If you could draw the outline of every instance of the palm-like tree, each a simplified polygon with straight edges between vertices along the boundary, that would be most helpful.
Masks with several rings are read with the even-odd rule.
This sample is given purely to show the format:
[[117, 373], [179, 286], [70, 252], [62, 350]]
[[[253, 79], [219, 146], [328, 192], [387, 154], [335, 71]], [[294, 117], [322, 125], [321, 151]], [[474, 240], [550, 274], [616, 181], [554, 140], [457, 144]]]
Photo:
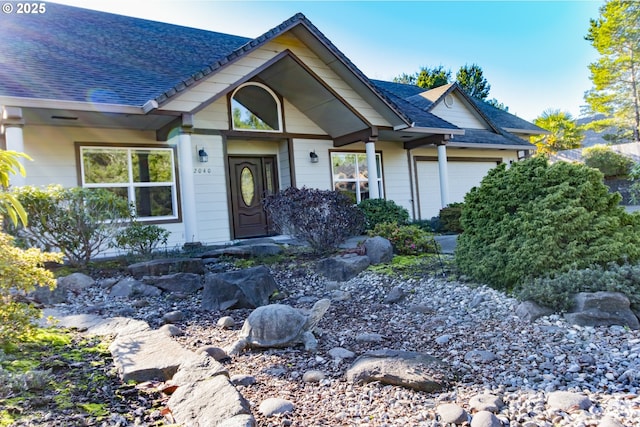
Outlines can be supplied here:
[[532, 136], [529, 140], [538, 147], [537, 154], [547, 156], [555, 153], [561, 150], [565, 150], [579, 148], [584, 138], [584, 130], [576, 122], [573, 118], [570, 113], [557, 110], [545, 110], [542, 114], [534, 120], [534, 124], [550, 132], [549, 134]]

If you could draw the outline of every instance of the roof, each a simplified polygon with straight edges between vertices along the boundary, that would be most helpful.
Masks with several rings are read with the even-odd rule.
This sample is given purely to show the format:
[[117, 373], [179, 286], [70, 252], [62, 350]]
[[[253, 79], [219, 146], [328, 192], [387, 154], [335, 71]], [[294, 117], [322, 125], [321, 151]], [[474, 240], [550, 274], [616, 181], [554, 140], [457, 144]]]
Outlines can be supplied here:
[[400, 95], [405, 94], [411, 94], [415, 91], [414, 87], [424, 92], [424, 89], [414, 86], [376, 80], [371, 80], [376, 89], [385, 97], [398, 106], [416, 127], [447, 129], [459, 129], [458, 127], [435, 115], [424, 110], [421, 106], [409, 101], [413, 97], [411, 96], [405, 99]]
[[62, 5], [47, 2], [47, 13], [40, 14], [11, 15], [12, 19], [4, 18], [0, 29], [0, 95], [6, 96], [117, 104], [139, 106], [156, 97], [251, 41], [247, 38]]
[[[254, 39], [51, 3], [47, 3], [47, 14], [31, 14], [5, 19], [0, 29], [0, 96], [121, 105], [140, 108], [152, 99], [161, 104], [224, 65], [267, 42], [282, 33], [300, 25], [305, 28], [341, 62], [351, 74], [404, 121], [416, 127], [461, 131], [458, 127], [431, 113], [432, 101], [424, 97], [424, 89], [416, 86], [369, 79], [302, 14], [297, 14], [266, 33]], [[534, 125], [482, 102], [473, 100], [482, 116], [504, 128], [540, 129]], [[437, 98], [437, 91], [448, 88], [434, 89], [433, 95]]]
[[407, 110], [418, 110], [428, 113], [449, 93], [456, 90], [462, 95], [477, 112], [496, 132], [480, 131], [465, 128], [465, 136], [455, 136], [452, 141], [461, 142], [478, 142], [479, 137], [483, 143], [503, 145], [520, 145], [531, 146], [531, 144], [511, 133], [515, 131], [526, 133], [547, 133], [545, 130], [527, 121], [478, 99], [467, 95], [456, 82], [427, 90], [418, 86], [374, 80], [379, 89], [386, 92], [387, 96], [399, 98], [412, 108], [406, 107], [398, 101], [394, 101]]

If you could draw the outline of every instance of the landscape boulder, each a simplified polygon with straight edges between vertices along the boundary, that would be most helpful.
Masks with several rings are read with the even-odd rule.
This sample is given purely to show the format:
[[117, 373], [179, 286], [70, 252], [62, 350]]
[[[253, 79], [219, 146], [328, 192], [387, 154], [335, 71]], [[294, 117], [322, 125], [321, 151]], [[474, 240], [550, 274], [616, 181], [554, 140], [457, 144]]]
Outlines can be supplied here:
[[347, 281], [356, 276], [370, 265], [370, 261], [368, 256], [361, 256], [353, 254], [348, 254], [343, 256], [337, 256], [323, 259], [318, 262], [317, 267], [318, 272], [330, 280], [337, 281]]
[[564, 316], [567, 322], [581, 326], [610, 326], [614, 325], [627, 326], [632, 329], [640, 329], [640, 323], [635, 315], [630, 308], [630, 301], [624, 294], [615, 292], [599, 292], [589, 293], [584, 292], [576, 294], [573, 298], [573, 304], [570, 310]]
[[141, 279], [144, 276], [159, 276], [176, 273], [185, 273], [204, 274], [204, 266], [201, 258], [175, 258], [173, 259], [160, 259], [142, 262], [130, 265], [128, 268], [129, 273], [137, 279]]
[[202, 279], [202, 275], [191, 273], [176, 273], [162, 276], [145, 276], [142, 278], [142, 282], [149, 285], [152, 285], [163, 290], [164, 291], [173, 293], [178, 292], [185, 294], [192, 294], [203, 288]]
[[423, 353], [406, 351], [384, 349], [368, 352], [356, 359], [346, 373], [347, 379], [354, 383], [365, 383], [377, 381], [384, 384], [395, 385], [421, 391], [430, 392], [445, 389], [453, 379], [453, 371], [447, 364], [432, 356]]
[[364, 243], [366, 254], [369, 259], [371, 264], [373, 265], [390, 262], [393, 257], [393, 248], [391, 242], [387, 239], [380, 236], [375, 236], [367, 239]]
[[242, 308], [255, 308], [268, 304], [270, 296], [278, 290], [276, 283], [268, 268], [264, 266], [259, 266], [242, 270], [223, 273], [209, 273], [205, 275], [204, 286], [202, 297], [202, 308], [206, 310], [218, 310]]
[[152, 296], [159, 296], [162, 292], [159, 288], [145, 284], [131, 277], [128, 277], [121, 280], [112, 287], [109, 294], [112, 297], [136, 297], [141, 296], [145, 297]]
[[554, 310], [548, 307], [542, 306], [531, 300], [521, 302], [516, 309], [516, 315], [521, 319], [527, 322], [533, 322], [539, 318], [553, 314]]

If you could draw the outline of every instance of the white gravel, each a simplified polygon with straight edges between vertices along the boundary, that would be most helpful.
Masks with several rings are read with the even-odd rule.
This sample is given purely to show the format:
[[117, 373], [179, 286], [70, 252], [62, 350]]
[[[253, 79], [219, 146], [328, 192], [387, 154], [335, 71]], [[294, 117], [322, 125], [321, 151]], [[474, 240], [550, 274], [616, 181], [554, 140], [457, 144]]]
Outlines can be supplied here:
[[[445, 426], [436, 411], [437, 405], [453, 403], [468, 411], [470, 421], [474, 413], [468, 402], [477, 395], [489, 393], [501, 397], [504, 405], [496, 414], [504, 426], [640, 426], [640, 332], [616, 326], [592, 328], [567, 325], [557, 314], [528, 324], [513, 314], [517, 301], [489, 288], [431, 277], [405, 279], [365, 272], [350, 281], [341, 283], [329, 282], [301, 263], [271, 269], [284, 299], [278, 302], [309, 309], [318, 298], [333, 298], [332, 306], [316, 328], [319, 344], [317, 354], [307, 353], [300, 347], [286, 349], [248, 350], [225, 364], [230, 375], [249, 375], [256, 383], [237, 387], [248, 401], [260, 426]], [[166, 295], [134, 301], [107, 297], [104, 289], [98, 286], [77, 294], [72, 304], [58, 306], [68, 312], [95, 312], [107, 316], [126, 315], [147, 321], [154, 327], [162, 326], [164, 314], [180, 310], [185, 316], [175, 323], [186, 335], [173, 338], [193, 350], [206, 345], [225, 347], [233, 342], [250, 310], [203, 311], [200, 307], [200, 294], [186, 296]], [[352, 362], [349, 351], [358, 356], [369, 350], [383, 348], [424, 352], [439, 358], [459, 370], [458, 381], [445, 392], [427, 393], [376, 383], [357, 385], [345, 381], [344, 374]], [[553, 391], [569, 391], [589, 398], [592, 404], [587, 408], [554, 409], [547, 400]], [[268, 398], [285, 399], [293, 404], [293, 412], [266, 417], [257, 408]], [[393, 288], [399, 288], [404, 296], [397, 303], [384, 303]], [[236, 323], [230, 328], [217, 326], [218, 320], [229, 315]], [[305, 374], [312, 371], [315, 380], [305, 382]], [[377, 340], [356, 339], [364, 336], [378, 336]]]

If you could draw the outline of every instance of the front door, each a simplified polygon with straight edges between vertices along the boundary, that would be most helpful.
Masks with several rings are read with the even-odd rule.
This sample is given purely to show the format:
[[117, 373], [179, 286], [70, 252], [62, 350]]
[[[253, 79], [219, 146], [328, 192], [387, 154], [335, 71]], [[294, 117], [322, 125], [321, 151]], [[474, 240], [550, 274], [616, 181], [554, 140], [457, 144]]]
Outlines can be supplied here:
[[228, 160], [230, 180], [230, 185], [234, 238], [244, 238], [264, 236], [271, 234], [269, 221], [262, 205], [262, 199], [267, 195], [272, 194], [277, 191], [276, 156], [258, 156], [254, 157], [242, 156], [229, 156]]

